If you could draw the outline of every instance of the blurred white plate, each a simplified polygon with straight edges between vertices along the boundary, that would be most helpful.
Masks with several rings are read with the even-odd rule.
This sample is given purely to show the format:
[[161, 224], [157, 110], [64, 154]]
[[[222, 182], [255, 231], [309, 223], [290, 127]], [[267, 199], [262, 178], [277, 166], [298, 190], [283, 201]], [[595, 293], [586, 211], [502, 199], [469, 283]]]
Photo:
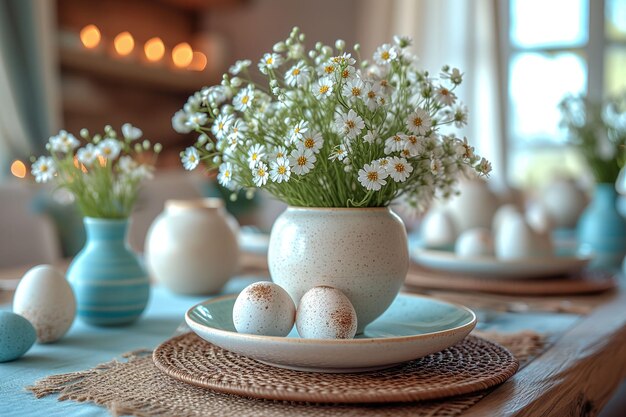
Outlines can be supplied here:
[[459, 257], [453, 252], [416, 248], [411, 251], [412, 260], [420, 266], [437, 271], [477, 277], [499, 279], [534, 279], [554, 276], [574, 274], [581, 271], [588, 263], [590, 259], [586, 257], [572, 256], [558, 256], [542, 258], [530, 258], [510, 260], [503, 260], [492, 257], [485, 257], [467, 258]]

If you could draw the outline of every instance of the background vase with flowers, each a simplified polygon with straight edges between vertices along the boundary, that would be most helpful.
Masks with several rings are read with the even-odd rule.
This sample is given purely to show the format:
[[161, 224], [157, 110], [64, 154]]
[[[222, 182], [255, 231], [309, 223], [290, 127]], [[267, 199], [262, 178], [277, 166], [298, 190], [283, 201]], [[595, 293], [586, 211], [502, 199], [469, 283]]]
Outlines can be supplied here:
[[626, 93], [609, 98], [602, 102], [596, 102], [584, 97], [567, 97], [559, 104], [563, 118], [562, 122], [569, 132], [569, 140], [580, 150], [596, 181], [591, 202], [582, 214], [577, 226], [579, 253], [591, 255], [593, 259], [590, 266], [594, 268], [614, 269], [619, 268], [626, 253], [626, 221], [620, 214], [617, 207], [616, 183], [621, 168], [626, 164]]
[[415, 67], [416, 58], [408, 51], [411, 39], [399, 37], [377, 49], [370, 63], [360, 60], [360, 46], [354, 45], [355, 59], [340, 39], [333, 47], [318, 42], [312, 50], [306, 51], [303, 34], [295, 27], [288, 38], [274, 45], [273, 51], [264, 54], [257, 66], [266, 83], [256, 84], [249, 74], [250, 60], [238, 61], [223, 78], [221, 85], [205, 88], [194, 94], [172, 120], [174, 129], [185, 134], [195, 129], [200, 135], [195, 144], [180, 154], [185, 168], [193, 169], [201, 163], [219, 170], [217, 178], [221, 185], [233, 191], [262, 189], [290, 205], [273, 226], [269, 242], [268, 263], [272, 280], [287, 290], [297, 305], [303, 293], [314, 286], [325, 285], [341, 289], [355, 306], [359, 331], [386, 310], [397, 294], [405, 278], [409, 263], [406, 233], [403, 223], [390, 207], [393, 202], [424, 209], [436, 194], [446, 196], [453, 193], [457, 177], [462, 174], [481, 175], [490, 172], [490, 163], [476, 155], [467, 141], [442, 130], [449, 126], [462, 127], [467, 121], [467, 109], [456, 99], [455, 90], [462, 81], [462, 73], [445, 65], [437, 78]]
[[147, 274], [142, 264], [127, 242], [129, 218], [137, 197], [139, 186], [144, 179], [151, 178], [156, 156], [161, 150], [161, 144], [152, 145], [146, 140], [140, 142], [141, 130], [129, 124], [123, 124], [121, 138], [112, 127], [106, 126], [103, 134], [92, 135], [84, 128], [79, 134], [86, 143], [82, 148], [81, 141], [70, 133], [62, 131], [56, 136], [51, 137], [47, 146], [50, 156], [41, 156], [32, 164], [32, 172], [38, 182], [52, 181], [71, 192], [82, 215], [87, 237], [84, 247], [74, 258], [68, 269], [67, 277], [76, 296], [78, 317], [89, 324], [105, 326], [125, 324], [135, 321], [146, 307], [149, 297], [149, 283]]

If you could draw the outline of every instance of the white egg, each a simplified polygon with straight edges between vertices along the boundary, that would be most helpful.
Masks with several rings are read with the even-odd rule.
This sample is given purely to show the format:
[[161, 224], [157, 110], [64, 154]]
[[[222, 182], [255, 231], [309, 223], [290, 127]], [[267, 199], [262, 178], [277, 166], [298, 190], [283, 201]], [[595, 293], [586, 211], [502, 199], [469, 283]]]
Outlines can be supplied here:
[[426, 247], [436, 249], [447, 249], [453, 246], [457, 236], [456, 227], [450, 214], [443, 210], [439, 209], [433, 209], [428, 212], [422, 221], [421, 226], [421, 236]]
[[554, 227], [555, 223], [549, 211], [540, 203], [534, 203], [529, 206], [526, 211], [525, 216], [527, 222], [535, 232], [540, 233], [549, 233]]
[[506, 260], [517, 259], [530, 258], [542, 256], [541, 249], [537, 245], [536, 234], [528, 224], [521, 213], [511, 213], [504, 218], [497, 231], [494, 236], [494, 241], [495, 253], [497, 258]]
[[462, 233], [457, 240], [455, 246], [455, 252], [458, 257], [475, 257], [494, 256], [494, 244], [491, 232], [485, 228], [473, 228]]
[[233, 307], [233, 322], [236, 330], [241, 333], [271, 336], [286, 336], [291, 330], [294, 324], [296, 311], [294, 302], [288, 293], [280, 286], [271, 282], [257, 282], [246, 287], [238, 296]]
[[346, 295], [338, 289], [327, 286], [318, 286], [307, 291], [300, 300], [296, 316], [296, 327], [299, 334], [303, 338], [326, 339], [350, 339], [355, 336], [357, 328], [357, 316], [352, 304]]
[[70, 328], [76, 313], [76, 301], [72, 290], [63, 273], [49, 265], [40, 265], [31, 269], [26, 273], [17, 286], [13, 301], [13, 311], [29, 320], [37, 332], [37, 342], [42, 343], [48, 343], [58, 341]]
[[492, 232], [494, 236], [498, 233], [501, 225], [509, 215], [516, 215], [520, 214], [520, 210], [516, 205], [512, 204], [506, 204], [499, 207], [495, 213], [492, 220], [491, 227]]

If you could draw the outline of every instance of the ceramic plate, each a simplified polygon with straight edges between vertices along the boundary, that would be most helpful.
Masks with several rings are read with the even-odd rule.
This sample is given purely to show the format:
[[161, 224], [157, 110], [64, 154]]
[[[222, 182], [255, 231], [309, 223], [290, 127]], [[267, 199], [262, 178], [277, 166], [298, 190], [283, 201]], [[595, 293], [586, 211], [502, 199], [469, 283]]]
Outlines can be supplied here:
[[385, 368], [442, 350], [463, 340], [476, 325], [476, 315], [468, 308], [424, 297], [406, 294], [400, 294], [384, 314], [365, 328], [364, 334], [349, 340], [304, 339], [299, 337], [295, 329], [286, 337], [263, 336], [237, 333], [232, 322], [232, 311], [236, 296], [227, 296], [206, 301], [191, 308], [186, 315], [186, 322], [196, 334], [215, 345], [273, 366], [305, 371], [330, 372], [358, 372]]
[[547, 258], [534, 258], [510, 260], [502, 260], [492, 257], [460, 258], [452, 252], [438, 250], [414, 249], [411, 254], [413, 261], [418, 264], [429, 269], [462, 275], [486, 278], [509, 279], [532, 279], [563, 275], [573, 274], [581, 271], [589, 262], [589, 258], [574, 256], [558, 256]]

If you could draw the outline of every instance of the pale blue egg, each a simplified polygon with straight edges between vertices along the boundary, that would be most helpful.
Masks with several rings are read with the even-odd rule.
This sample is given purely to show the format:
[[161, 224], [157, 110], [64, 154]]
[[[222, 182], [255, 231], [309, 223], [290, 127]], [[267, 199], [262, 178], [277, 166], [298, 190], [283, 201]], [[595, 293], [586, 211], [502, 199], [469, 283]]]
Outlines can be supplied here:
[[20, 315], [6, 311], [0, 311], [0, 362], [5, 362], [17, 359], [29, 350], [36, 340], [36, 331], [30, 322]]

